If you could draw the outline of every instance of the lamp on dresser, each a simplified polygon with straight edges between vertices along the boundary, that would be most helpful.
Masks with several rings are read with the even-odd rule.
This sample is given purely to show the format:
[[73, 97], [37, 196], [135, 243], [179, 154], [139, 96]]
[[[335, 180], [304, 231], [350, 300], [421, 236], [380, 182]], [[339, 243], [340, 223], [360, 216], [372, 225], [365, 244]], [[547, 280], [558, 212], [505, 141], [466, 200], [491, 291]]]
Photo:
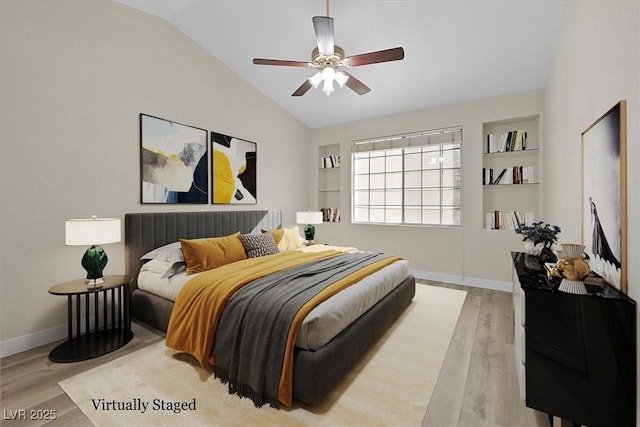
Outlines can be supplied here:
[[302, 211], [296, 213], [296, 223], [301, 225], [305, 225], [304, 231], [305, 235], [305, 239], [309, 241], [310, 244], [313, 243], [315, 235], [315, 229], [314, 224], [322, 224], [323, 220], [322, 212], [318, 211]]
[[121, 242], [121, 223], [120, 219], [114, 218], [99, 218], [95, 215], [90, 218], [84, 219], [70, 219], [65, 221], [65, 244], [71, 246], [83, 246], [90, 245], [82, 258], [81, 263], [87, 274], [85, 282], [89, 288], [97, 288], [104, 282], [103, 271], [108, 261], [108, 257], [100, 245]]

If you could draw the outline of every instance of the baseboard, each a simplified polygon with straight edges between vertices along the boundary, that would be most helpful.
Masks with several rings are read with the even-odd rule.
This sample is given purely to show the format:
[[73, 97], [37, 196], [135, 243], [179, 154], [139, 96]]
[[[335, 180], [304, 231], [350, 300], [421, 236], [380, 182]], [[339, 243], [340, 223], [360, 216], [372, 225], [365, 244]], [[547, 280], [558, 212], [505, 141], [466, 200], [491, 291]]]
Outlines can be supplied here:
[[[67, 324], [63, 324], [55, 327], [0, 342], [0, 357], [6, 357], [63, 339], [67, 338]], [[411, 274], [418, 279], [428, 280], [482, 288], [510, 292], [512, 291], [512, 283], [485, 279], [459, 276], [415, 270], [410, 270]], [[91, 325], [93, 325], [93, 319], [91, 319]], [[84, 324], [82, 328], [84, 331]]]
[[[56, 341], [67, 339], [68, 335], [68, 324], [64, 323], [57, 326], [26, 335], [14, 338], [0, 342], [0, 358], [2, 358], [25, 351], [49, 344]], [[90, 330], [94, 328], [94, 316], [90, 316]], [[81, 329], [82, 334], [85, 330], [85, 322], [82, 318]], [[72, 325], [74, 337], [76, 333], [76, 322], [74, 321]]]
[[442, 282], [474, 287], [508, 292], [512, 292], [512, 283], [494, 280], [453, 275], [415, 270], [410, 270], [411, 274], [418, 279]]
[[65, 339], [68, 333], [67, 325], [66, 323], [58, 326], [15, 338], [0, 342], [0, 356], [2, 358], [25, 351], [60, 340]]

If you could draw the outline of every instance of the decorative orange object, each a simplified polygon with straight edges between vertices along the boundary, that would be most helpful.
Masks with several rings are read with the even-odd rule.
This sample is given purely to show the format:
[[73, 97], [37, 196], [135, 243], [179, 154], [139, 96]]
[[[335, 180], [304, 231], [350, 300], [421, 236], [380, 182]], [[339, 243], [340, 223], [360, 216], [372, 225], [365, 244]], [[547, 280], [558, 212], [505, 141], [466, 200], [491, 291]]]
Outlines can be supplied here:
[[557, 263], [552, 271], [552, 275], [558, 275], [572, 281], [581, 281], [589, 274], [590, 270], [589, 264], [579, 259], [563, 257]]

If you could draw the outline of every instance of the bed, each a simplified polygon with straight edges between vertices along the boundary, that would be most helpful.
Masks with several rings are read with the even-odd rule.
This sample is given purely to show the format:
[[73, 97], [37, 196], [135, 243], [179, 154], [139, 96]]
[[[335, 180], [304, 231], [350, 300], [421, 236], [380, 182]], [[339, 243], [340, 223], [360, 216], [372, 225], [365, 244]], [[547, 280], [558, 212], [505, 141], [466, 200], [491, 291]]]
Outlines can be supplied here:
[[[166, 333], [174, 303], [171, 299], [140, 289], [137, 280], [143, 262], [140, 258], [153, 249], [184, 239], [224, 236], [237, 232], [244, 234], [257, 233], [282, 227], [281, 212], [277, 210], [248, 210], [242, 211], [129, 213], [125, 215], [125, 273], [134, 277], [131, 289], [131, 309], [133, 317]], [[319, 403], [391, 325], [410, 303], [415, 293], [415, 278], [407, 273], [392, 290], [322, 347], [315, 349], [307, 348], [303, 345], [295, 347], [293, 358], [293, 398], [311, 405]]]

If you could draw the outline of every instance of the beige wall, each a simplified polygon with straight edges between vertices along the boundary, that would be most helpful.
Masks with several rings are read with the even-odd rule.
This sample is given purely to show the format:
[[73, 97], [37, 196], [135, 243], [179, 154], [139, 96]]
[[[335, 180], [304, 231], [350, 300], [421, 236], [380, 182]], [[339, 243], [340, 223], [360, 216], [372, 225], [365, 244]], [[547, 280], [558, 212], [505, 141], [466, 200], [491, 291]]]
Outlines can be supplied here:
[[[64, 219], [94, 215], [123, 217], [125, 212], [214, 209], [211, 205], [187, 206], [140, 205], [139, 198], [139, 113], [144, 113], [258, 142], [258, 204], [244, 208], [282, 208], [285, 223], [294, 223], [295, 211], [308, 208], [304, 200], [310, 181], [301, 160], [308, 157], [308, 129], [166, 22], [113, 2], [43, 0], [35, 1], [1, 0], [0, 5], [0, 117], [1, 229], [0, 317], [3, 354], [24, 345], [32, 347], [65, 335], [66, 299], [48, 294], [46, 289], [57, 283], [83, 276], [80, 260], [85, 248], [64, 246]], [[105, 272], [114, 274], [124, 272], [123, 243], [104, 246], [110, 260]]]
[[[481, 180], [482, 164], [483, 123], [519, 117], [540, 115], [543, 107], [543, 91], [539, 90], [439, 107], [425, 110], [310, 130], [315, 152], [311, 154], [317, 156], [317, 146], [335, 143], [341, 143], [341, 196], [342, 222], [338, 224], [323, 224], [318, 227], [318, 239], [328, 240], [335, 244], [344, 244], [399, 254], [409, 260], [411, 268], [419, 275], [423, 272], [435, 273], [445, 280], [458, 280], [462, 283], [477, 284], [491, 286], [491, 282], [500, 282], [496, 287], [500, 288], [511, 279], [509, 251], [522, 248], [519, 236], [509, 231], [492, 231], [483, 229], [482, 190]], [[462, 160], [463, 177], [462, 186], [463, 227], [427, 227], [364, 225], [350, 223], [351, 194], [350, 145], [355, 140], [461, 125], [463, 129]], [[315, 179], [310, 182], [312, 190], [309, 203], [317, 208], [317, 188]], [[313, 157], [309, 166], [317, 171], [317, 158]]]
[[546, 180], [543, 187], [544, 213], [551, 220], [564, 226], [562, 241], [580, 241], [580, 196], [581, 176], [580, 169], [581, 133], [619, 101], [627, 99], [627, 187], [628, 295], [640, 302], [640, 191], [640, 87], [640, 1], [625, 1], [609, 2], [601, 1], [596, 2], [567, 2], [561, 23], [558, 42], [546, 92], [544, 137], [546, 144], [544, 156]]

